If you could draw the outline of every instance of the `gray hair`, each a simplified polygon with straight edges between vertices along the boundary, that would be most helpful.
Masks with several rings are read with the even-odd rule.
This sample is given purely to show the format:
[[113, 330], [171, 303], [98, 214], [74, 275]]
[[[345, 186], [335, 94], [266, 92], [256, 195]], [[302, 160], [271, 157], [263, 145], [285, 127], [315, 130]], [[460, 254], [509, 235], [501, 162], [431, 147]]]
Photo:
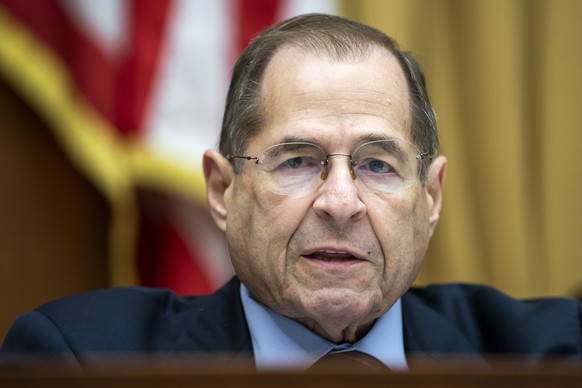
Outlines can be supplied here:
[[[419, 64], [410, 53], [401, 51], [396, 41], [377, 29], [337, 16], [322, 14], [305, 14], [287, 20], [268, 29], [257, 36], [243, 52], [235, 64], [226, 102], [219, 145], [220, 152], [224, 155], [243, 155], [249, 143], [264, 127], [264, 108], [261, 103], [261, 82], [266, 68], [273, 56], [283, 47], [293, 46], [305, 51], [323, 54], [338, 60], [362, 58], [379, 49], [386, 49], [396, 57], [406, 77], [410, 93], [411, 133], [413, 143], [423, 152], [433, 156], [437, 155], [439, 147], [439, 139], [435, 116], [426, 89], [424, 74]], [[426, 181], [431, 158], [423, 158], [420, 178], [422, 182]], [[234, 160], [234, 172], [239, 173], [241, 166], [238, 160]]]

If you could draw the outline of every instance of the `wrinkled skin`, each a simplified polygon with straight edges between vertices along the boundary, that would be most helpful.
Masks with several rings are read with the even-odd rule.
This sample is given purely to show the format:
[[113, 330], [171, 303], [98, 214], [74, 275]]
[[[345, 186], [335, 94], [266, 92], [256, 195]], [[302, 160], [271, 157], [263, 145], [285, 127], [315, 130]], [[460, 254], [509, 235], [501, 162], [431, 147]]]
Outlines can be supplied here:
[[[392, 194], [380, 194], [368, 191], [351, 178], [345, 157], [332, 158], [328, 178], [309, 194], [280, 196], [269, 190], [255, 165], [246, 163], [241, 173], [234, 174], [230, 162], [214, 150], [205, 152], [204, 163], [211, 212], [219, 227], [226, 231], [229, 251], [236, 273], [255, 298], [279, 313], [297, 320], [332, 342], [355, 342], [369, 330], [376, 318], [385, 313], [412, 284], [418, 273], [440, 212], [442, 187], [444, 183], [446, 159], [440, 155], [432, 163], [428, 181], [425, 185], [418, 180], [409, 188]], [[291, 135], [317, 144], [329, 153], [350, 154], [365, 136], [391, 136], [411, 142], [409, 96], [404, 75], [396, 59], [387, 51], [379, 50], [358, 61], [338, 61], [322, 56], [286, 48], [276, 54], [267, 68], [262, 89], [267, 125], [250, 143], [246, 154], [253, 155]]]

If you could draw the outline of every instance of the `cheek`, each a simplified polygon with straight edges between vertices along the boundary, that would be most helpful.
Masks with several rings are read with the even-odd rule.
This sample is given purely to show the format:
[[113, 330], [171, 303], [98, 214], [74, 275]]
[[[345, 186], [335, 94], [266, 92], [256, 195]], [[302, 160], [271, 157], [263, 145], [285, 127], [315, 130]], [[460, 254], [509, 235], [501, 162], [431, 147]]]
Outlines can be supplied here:
[[260, 300], [271, 299], [283, 288], [284, 278], [286, 271], [286, 258], [289, 241], [303, 218], [305, 210], [298, 199], [274, 194], [249, 184], [240, 184], [233, 189], [232, 202], [227, 221], [227, 238], [229, 250], [233, 266], [237, 274], [248, 287], [252, 284], [252, 291]]
[[370, 212], [370, 220], [382, 247], [385, 261], [383, 275], [384, 287], [390, 287], [399, 282], [410, 283], [414, 280], [422, 262], [428, 245], [429, 233], [429, 216], [426, 201], [420, 190], [381, 198], [381, 203], [373, 203], [367, 208], [372, 209], [381, 209], [380, 211]]
[[410, 234], [414, 232], [424, 222], [428, 223], [428, 219], [425, 215], [424, 206], [421, 199], [416, 195], [404, 195], [404, 193], [398, 193], [374, 198], [367, 204], [370, 221], [380, 241], [397, 241], [401, 238], [406, 239], [410, 238]]
[[276, 194], [264, 189], [259, 188], [249, 191], [253, 194], [238, 202], [238, 207], [246, 214], [244, 227], [251, 228], [252, 233], [241, 233], [244, 235], [250, 236], [262, 242], [261, 246], [275, 249], [270, 252], [279, 252], [287, 247], [290, 239], [307, 212], [308, 204], [300, 198], [280, 195]]

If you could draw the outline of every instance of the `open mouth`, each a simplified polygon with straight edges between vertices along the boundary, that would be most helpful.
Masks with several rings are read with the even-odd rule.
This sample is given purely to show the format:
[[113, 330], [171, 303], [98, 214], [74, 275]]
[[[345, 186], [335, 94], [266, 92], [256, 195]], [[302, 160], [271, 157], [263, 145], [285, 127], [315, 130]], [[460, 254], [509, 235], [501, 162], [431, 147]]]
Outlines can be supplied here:
[[353, 261], [360, 260], [359, 258], [347, 252], [330, 250], [320, 250], [304, 256], [310, 259], [325, 261]]

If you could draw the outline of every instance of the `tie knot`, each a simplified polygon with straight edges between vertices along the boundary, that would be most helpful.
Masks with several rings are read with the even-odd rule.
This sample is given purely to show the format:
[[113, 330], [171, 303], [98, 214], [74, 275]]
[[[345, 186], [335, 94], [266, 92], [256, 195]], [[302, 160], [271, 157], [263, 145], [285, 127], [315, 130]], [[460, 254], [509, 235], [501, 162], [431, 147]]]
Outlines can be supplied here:
[[313, 372], [330, 371], [355, 372], [386, 371], [390, 370], [387, 366], [375, 357], [359, 351], [346, 351], [348, 352], [329, 353], [324, 356], [313, 364], [308, 370], [309, 373]]

